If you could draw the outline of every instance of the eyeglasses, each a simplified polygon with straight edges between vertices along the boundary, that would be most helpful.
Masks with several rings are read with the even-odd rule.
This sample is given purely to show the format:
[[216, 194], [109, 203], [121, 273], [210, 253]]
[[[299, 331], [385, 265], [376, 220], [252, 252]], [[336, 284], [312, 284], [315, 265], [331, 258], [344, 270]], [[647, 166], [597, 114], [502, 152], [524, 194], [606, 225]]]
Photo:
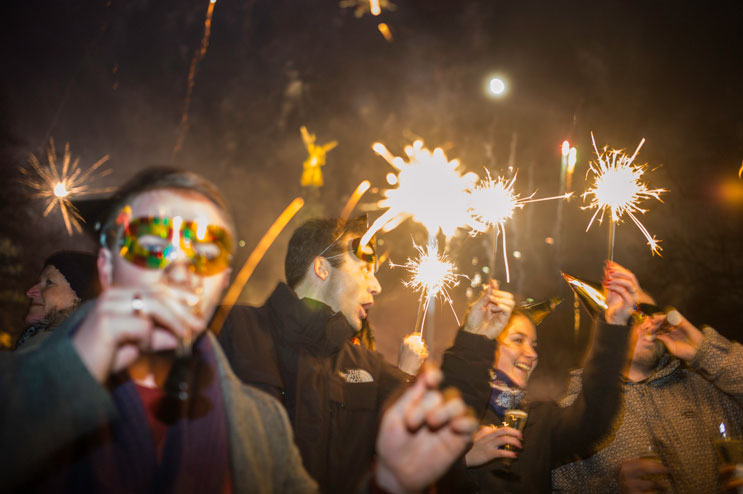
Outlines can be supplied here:
[[217, 274], [228, 268], [231, 260], [232, 244], [231, 236], [224, 227], [193, 221], [185, 221], [176, 216], [172, 218], [162, 217], [139, 217], [125, 223], [119, 249], [120, 255], [129, 262], [143, 268], [161, 270], [176, 260], [179, 251], [183, 252], [190, 263], [190, 269], [197, 274], [207, 276]]
[[[351, 253], [360, 260], [368, 264], [374, 265], [374, 273], [377, 273], [379, 267], [376, 252], [376, 236], [373, 236], [367, 244], [363, 246], [361, 244], [361, 237], [356, 237], [350, 240], [348, 250]], [[327, 251], [341, 239], [347, 232], [342, 232], [334, 241], [319, 254], [327, 259], [334, 259], [342, 256], [345, 252], [331, 256], [323, 256], [326, 251]]]

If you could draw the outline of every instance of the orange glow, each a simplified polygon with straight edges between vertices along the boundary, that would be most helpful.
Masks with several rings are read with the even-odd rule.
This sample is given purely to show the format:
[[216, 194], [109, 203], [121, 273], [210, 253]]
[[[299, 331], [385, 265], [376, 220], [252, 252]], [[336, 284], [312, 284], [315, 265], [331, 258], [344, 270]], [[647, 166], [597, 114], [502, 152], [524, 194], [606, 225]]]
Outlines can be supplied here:
[[370, 6], [370, 11], [372, 15], [376, 16], [380, 15], [381, 11], [380, 3], [379, 0], [369, 0]]
[[245, 285], [254, 271], [258, 264], [269, 248], [288, 223], [303, 206], [305, 201], [301, 198], [297, 196], [278, 217], [260, 240], [255, 248], [248, 257], [224, 296], [220, 305], [210, 325], [210, 329], [217, 335], [220, 331], [226, 317], [236, 302]]
[[368, 180], [363, 180], [357, 187], [349, 199], [344, 207], [340, 216], [341, 219], [347, 219], [360, 199], [369, 189], [371, 185]]
[[728, 205], [743, 205], [743, 185], [738, 181], [731, 179], [720, 184], [718, 190], [720, 198]]
[[392, 40], [392, 35], [390, 30], [387, 24], [385, 23], [382, 23], [378, 24], [378, 29], [387, 42], [391, 42]]

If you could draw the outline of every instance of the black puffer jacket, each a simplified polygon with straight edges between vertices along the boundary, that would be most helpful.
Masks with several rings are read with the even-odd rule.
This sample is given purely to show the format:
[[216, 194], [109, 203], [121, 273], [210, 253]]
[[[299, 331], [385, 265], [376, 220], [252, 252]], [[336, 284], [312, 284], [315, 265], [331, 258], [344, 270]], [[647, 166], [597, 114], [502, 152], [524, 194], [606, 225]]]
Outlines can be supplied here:
[[[323, 492], [351, 492], [368, 472], [372, 464], [379, 416], [383, 403], [399, 386], [412, 378], [384, 360], [380, 354], [350, 343], [354, 331], [341, 313], [334, 313], [328, 306], [310, 299], [299, 299], [287, 285], [280, 283], [263, 307], [235, 306], [218, 337], [236, 374], [245, 382], [260, 388], [279, 399], [286, 408], [294, 428], [295, 441], [300, 450], [305, 467], [318, 482]], [[481, 336], [459, 331], [454, 344], [445, 354], [443, 366], [445, 384], [459, 388], [466, 402], [480, 412], [485, 408], [489, 395], [489, 370], [492, 366], [495, 343]]]

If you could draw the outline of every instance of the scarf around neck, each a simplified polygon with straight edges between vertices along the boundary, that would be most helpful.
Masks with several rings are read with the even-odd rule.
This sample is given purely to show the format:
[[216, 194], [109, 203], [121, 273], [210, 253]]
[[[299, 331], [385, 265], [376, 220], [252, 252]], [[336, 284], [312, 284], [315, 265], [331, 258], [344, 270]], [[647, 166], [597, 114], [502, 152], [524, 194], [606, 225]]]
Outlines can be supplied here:
[[492, 377], [491, 382], [492, 391], [490, 396], [489, 405], [499, 418], [504, 418], [506, 410], [518, 408], [526, 392], [514, 384], [513, 382], [505, 373], [498, 369], [494, 369], [491, 373]]

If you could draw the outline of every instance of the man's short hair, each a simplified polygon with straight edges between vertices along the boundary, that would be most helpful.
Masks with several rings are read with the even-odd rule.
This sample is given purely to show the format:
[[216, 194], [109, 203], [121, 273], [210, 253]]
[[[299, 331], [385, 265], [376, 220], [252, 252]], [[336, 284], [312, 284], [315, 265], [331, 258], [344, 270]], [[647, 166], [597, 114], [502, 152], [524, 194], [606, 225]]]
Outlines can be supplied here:
[[285, 261], [285, 272], [287, 283], [291, 288], [295, 288], [303, 279], [314, 259], [321, 254], [328, 259], [332, 266], [339, 266], [343, 261], [342, 253], [348, 250], [348, 245], [343, 245], [340, 241], [348, 232], [360, 236], [367, 232], [367, 223], [366, 214], [358, 217], [345, 221], [339, 218], [326, 218], [312, 219], [307, 221], [294, 231], [290, 240]]
[[125, 206], [132, 203], [137, 197], [147, 192], [158, 190], [190, 191], [199, 194], [217, 206], [224, 215], [230, 229], [235, 232], [234, 222], [227, 202], [215, 184], [200, 175], [192, 172], [170, 167], [155, 166], [146, 168], [139, 172], [135, 176], [118, 188], [109, 201], [106, 211], [101, 217], [101, 244], [112, 249], [116, 247], [116, 242], [121, 231], [120, 225], [116, 224], [120, 213]]

